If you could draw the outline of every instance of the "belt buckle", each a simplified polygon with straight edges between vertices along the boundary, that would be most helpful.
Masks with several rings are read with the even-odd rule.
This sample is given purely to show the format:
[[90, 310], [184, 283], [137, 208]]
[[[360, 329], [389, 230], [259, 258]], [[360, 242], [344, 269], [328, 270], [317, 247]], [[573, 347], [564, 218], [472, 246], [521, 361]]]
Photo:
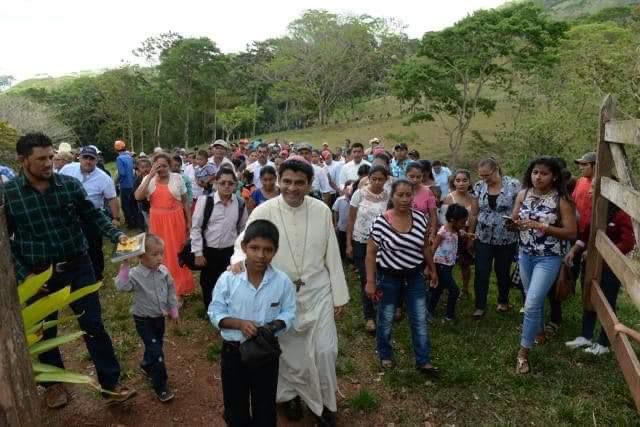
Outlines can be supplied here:
[[65, 271], [64, 268], [67, 263], [66, 261], [64, 262], [60, 262], [55, 264], [54, 266], [55, 272], [60, 273], [64, 272]]

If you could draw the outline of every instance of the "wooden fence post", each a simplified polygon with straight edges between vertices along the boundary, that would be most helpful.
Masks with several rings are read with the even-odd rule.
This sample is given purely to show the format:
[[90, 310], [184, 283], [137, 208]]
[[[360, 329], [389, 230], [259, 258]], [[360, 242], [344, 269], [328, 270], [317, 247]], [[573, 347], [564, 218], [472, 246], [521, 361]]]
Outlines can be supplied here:
[[41, 425], [40, 404], [33, 376], [30, 357], [28, 353], [17, 289], [11, 254], [4, 207], [0, 198], [0, 426], [21, 427], [36, 427]]

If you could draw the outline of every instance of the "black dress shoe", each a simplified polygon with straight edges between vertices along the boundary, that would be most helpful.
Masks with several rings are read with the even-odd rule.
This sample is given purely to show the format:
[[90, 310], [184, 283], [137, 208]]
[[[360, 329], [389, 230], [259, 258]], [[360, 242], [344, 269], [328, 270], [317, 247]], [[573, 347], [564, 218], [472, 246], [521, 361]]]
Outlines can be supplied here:
[[300, 421], [303, 417], [303, 412], [302, 403], [300, 397], [296, 397], [291, 400], [284, 403], [285, 407], [285, 414], [286, 418], [290, 421]]
[[336, 427], [336, 413], [329, 410], [328, 408], [324, 407], [323, 410], [321, 417], [317, 417], [318, 419], [318, 424], [323, 427]]

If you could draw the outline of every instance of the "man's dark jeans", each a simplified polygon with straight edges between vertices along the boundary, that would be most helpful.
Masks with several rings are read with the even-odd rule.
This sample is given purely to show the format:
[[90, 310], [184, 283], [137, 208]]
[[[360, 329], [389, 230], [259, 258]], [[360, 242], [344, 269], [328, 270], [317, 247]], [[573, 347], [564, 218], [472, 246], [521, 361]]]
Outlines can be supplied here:
[[120, 188], [120, 195], [121, 207], [124, 214], [124, 218], [128, 227], [131, 228], [135, 228], [139, 226], [137, 218], [137, 206], [134, 199], [134, 192], [132, 188]]
[[[605, 297], [612, 309], [615, 314], [616, 312], [617, 300], [621, 283], [619, 279], [615, 275], [610, 268], [605, 265], [603, 268], [600, 284], [601, 289]], [[582, 322], [582, 336], [588, 339], [592, 339], [595, 325], [597, 318], [597, 313], [594, 311], [584, 311]], [[607, 334], [602, 327], [598, 339], [598, 343], [603, 346], [608, 347], [610, 344]]]
[[99, 229], [93, 224], [82, 222], [81, 225], [82, 229], [88, 244], [87, 250], [93, 267], [96, 281], [103, 281], [104, 264], [103, 241], [103, 236]]
[[163, 350], [163, 339], [165, 331], [165, 321], [164, 317], [159, 317], [155, 318], [134, 316], [135, 327], [144, 344], [145, 348], [141, 367], [150, 377], [154, 389], [158, 394], [166, 389], [167, 378], [168, 379]]
[[[98, 293], [94, 292], [72, 303], [71, 307], [75, 315], [80, 315], [78, 322], [81, 330], [85, 332], [84, 338], [88, 352], [95, 366], [99, 382], [104, 389], [112, 389], [117, 385], [120, 373], [120, 366], [116, 357], [111, 340], [104, 327]], [[47, 289], [51, 294], [70, 284], [72, 292], [95, 283], [95, 278], [90, 258], [85, 254], [68, 271], [54, 272], [47, 285]], [[40, 362], [64, 368], [62, 357], [59, 349], [55, 348], [39, 356]], [[50, 339], [57, 336], [57, 326], [43, 331], [43, 340]], [[58, 319], [58, 311], [45, 318], [48, 321]], [[39, 295], [36, 299], [44, 297]]]
[[496, 275], [498, 288], [498, 304], [509, 304], [510, 276], [510, 268], [516, 249], [516, 244], [502, 245], [493, 245], [484, 243], [477, 241], [475, 245], [475, 280], [474, 284], [475, 296], [475, 309], [486, 310], [490, 275], [493, 266]]

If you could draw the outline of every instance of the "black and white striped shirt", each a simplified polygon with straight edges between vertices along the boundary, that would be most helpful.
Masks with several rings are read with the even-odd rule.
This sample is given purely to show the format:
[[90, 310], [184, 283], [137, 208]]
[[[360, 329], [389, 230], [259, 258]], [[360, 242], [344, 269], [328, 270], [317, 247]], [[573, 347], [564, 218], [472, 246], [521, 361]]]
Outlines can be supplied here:
[[423, 250], [425, 242], [425, 236], [427, 232], [427, 221], [424, 215], [420, 212], [416, 210], [412, 210], [412, 225], [410, 231], [403, 233], [399, 232], [393, 228], [389, 221], [382, 215], [376, 218], [372, 225], [371, 230], [370, 237], [378, 247], [376, 258], [376, 262], [379, 267], [396, 270], [414, 269], [424, 263], [424, 259]]

